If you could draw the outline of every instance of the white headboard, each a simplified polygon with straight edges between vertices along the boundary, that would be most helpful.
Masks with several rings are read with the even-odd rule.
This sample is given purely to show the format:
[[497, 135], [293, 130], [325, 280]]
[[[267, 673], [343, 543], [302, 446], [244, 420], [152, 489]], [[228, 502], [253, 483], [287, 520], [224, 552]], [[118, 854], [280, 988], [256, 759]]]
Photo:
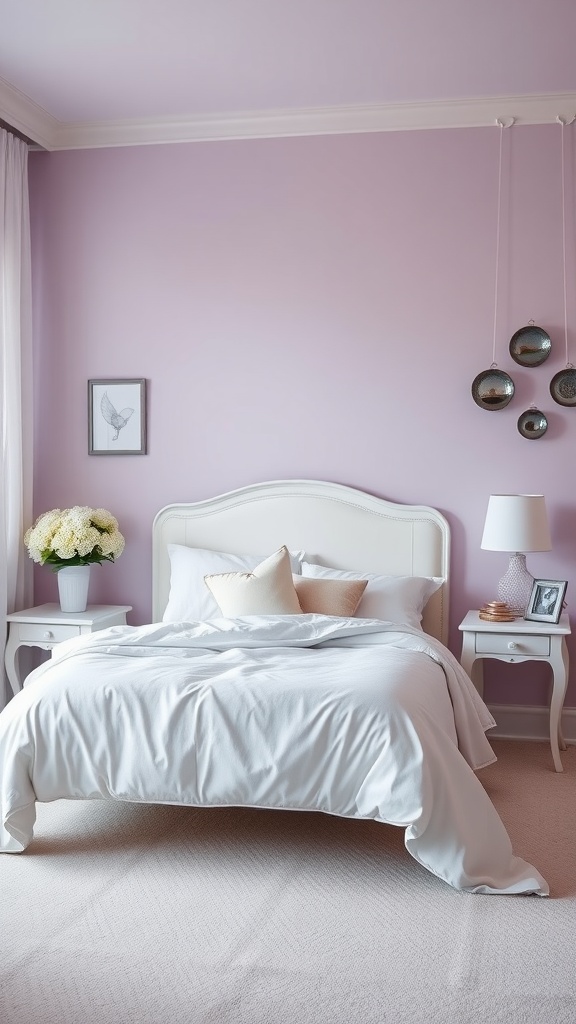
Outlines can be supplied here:
[[153, 526], [153, 621], [160, 621], [168, 600], [170, 581], [170, 566], [166, 544], [173, 543], [235, 553], [269, 554], [285, 543], [291, 549], [304, 549], [311, 560], [336, 568], [395, 575], [442, 576], [446, 582], [431, 598], [424, 613], [423, 628], [446, 644], [448, 636], [450, 532], [448, 522], [438, 510], [425, 506], [396, 504], [344, 485], [316, 480], [282, 480], [251, 485], [199, 502], [167, 505], [157, 513]]

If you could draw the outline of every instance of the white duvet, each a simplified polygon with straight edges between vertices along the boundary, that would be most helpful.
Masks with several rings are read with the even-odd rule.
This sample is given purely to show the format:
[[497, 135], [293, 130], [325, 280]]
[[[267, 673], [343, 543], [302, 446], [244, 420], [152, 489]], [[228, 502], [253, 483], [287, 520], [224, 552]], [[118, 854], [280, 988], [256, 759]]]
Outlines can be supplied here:
[[140, 627], [118, 626], [60, 644], [0, 714], [0, 851], [20, 852], [32, 841], [36, 801], [81, 798], [210, 806], [225, 805], [311, 810], [403, 826], [407, 850], [421, 865], [456, 888], [485, 893], [548, 893], [547, 883], [532, 866], [514, 856], [506, 830], [473, 769], [496, 760], [484, 732], [495, 723], [466, 675], [446, 648], [423, 633], [374, 620], [313, 615], [219, 619], [204, 623], [156, 624]]

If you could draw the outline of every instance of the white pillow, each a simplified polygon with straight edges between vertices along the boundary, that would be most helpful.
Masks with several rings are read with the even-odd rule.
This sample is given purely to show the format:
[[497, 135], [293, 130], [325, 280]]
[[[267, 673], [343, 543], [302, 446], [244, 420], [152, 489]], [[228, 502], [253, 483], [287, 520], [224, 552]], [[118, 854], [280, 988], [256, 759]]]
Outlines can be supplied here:
[[409, 625], [420, 630], [423, 610], [429, 598], [441, 587], [444, 578], [434, 577], [388, 576], [368, 573], [360, 573], [333, 569], [304, 561], [302, 561], [302, 577], [348, 580], [368, 580], [368, 584], [356, 610], [356, 616], [364, 618], [374, 618], [395, 623]]
[[303, 613], [314, 613], [346, 617], [353, 617], [367, 585], [368, 580], [349, 580], [319, 579], [294, 575], [293, 580], [301, 609]]
[[227, 617], [235, 617], [247, 615], [274, 614], [278, 615], [291, 614], [301, 614], [301, 609], [294, 585], [288, 549], [284, 546], [255, 567], [253, 572], [233, 572], [205, 576], [205, 583], [214, 596], [222, 614]]
[[[207, 574], [223, 573], [231, 571], [251, 571], [263, 560], [263, 555], [242, 554], [238, 555], [224, 552], [175, 544], [168, 544], [167, 548], [170, 560], [171, 571], [169, 599], [162, 617], [162, 622], [204, 621], [221, 615], [218, 604], [203, 580]], [[291, 572], [298, 575], [301, 570], [301, 561], [304, 556], [304, 551], [290, 552]]]

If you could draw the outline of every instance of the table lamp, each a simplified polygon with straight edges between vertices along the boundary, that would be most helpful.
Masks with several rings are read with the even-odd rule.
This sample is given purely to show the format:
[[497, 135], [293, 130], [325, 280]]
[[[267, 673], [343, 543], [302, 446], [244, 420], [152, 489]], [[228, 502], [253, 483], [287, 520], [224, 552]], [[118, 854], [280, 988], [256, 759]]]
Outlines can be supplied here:
[[498, 599], [507, 604], [512, 612], [519, 615], [524, 614], [531, 595], [534, 579], [526, 567], [526, 552], [551, 550], [551, 539], [549, 530], [544, 496], [540, 494], [496, 494], [489, 497], [481, 545], [481, 549], [510, 552], [510, 561], [506, 572], [498, 584]]

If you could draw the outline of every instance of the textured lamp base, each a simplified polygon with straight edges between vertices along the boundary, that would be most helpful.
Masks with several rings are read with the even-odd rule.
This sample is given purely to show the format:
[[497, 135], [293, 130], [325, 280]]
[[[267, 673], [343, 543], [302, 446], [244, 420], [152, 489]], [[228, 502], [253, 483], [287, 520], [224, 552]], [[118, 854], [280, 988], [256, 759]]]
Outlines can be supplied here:
[[511, 611], [517, 615], [524, 615], [532, 592], [534, 578], [528, 571], [526, 567], [526, 556], [521, 553], [511, 554], [508, 569], [499, 582], [497, 591], [499, 600], [507, 603]]

